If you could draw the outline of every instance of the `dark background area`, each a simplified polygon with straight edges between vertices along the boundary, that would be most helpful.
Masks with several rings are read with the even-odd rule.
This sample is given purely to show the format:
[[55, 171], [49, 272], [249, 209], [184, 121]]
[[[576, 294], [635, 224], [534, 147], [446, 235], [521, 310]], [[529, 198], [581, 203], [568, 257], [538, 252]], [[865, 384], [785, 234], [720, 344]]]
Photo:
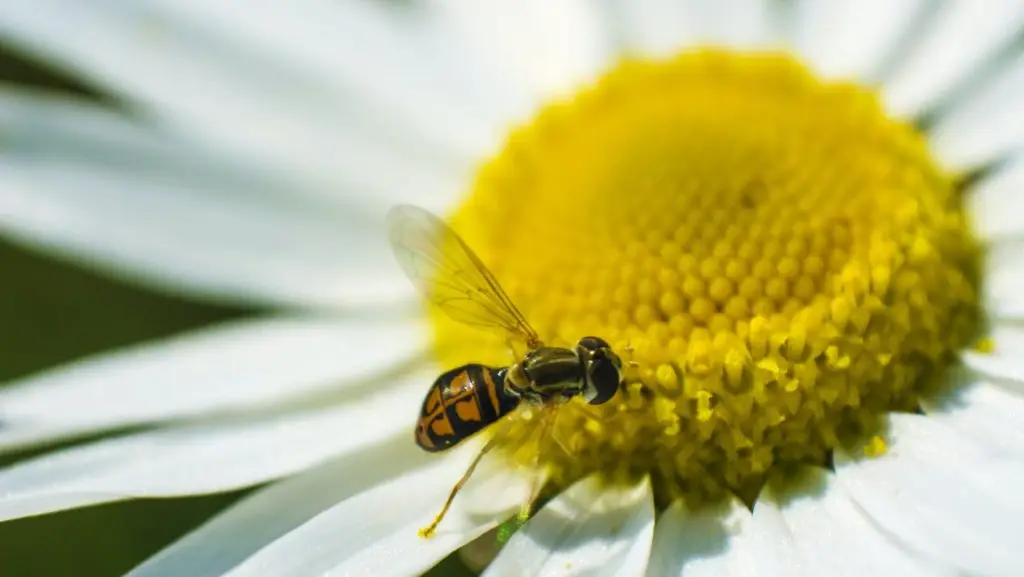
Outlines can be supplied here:
[[[215, 307], [162, 296], [127, 286], [15, 245], [0, 236], [0, 384], [63, 362], [125, 345], [146, 341], [244, 314], [248, 311]], [[0, 523], [0, 577], [115, 577], [123, 574], [246, 493], [241, 492], [185, 499], [131, 501]], [[23, 56], [0, 40], [0, 82], [35, 86], [78, 94], [117, 107], [117, 103], [87, 86]], [[449, 557], [431, 575], [469, 575], [456, 557]], [[0, 455], [0, 468], [47, 449], [26, 453]]]

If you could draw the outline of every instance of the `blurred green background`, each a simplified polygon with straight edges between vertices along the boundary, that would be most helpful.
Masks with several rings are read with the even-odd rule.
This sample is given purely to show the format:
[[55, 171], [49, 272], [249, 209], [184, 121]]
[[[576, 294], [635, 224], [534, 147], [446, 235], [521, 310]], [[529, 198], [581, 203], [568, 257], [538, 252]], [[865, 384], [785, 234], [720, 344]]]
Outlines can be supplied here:
[[[14, 245], [0, 237], [0, 384], [44, 368], [105, 350], [153, 339], [251, 312], [213, 307], [160, 296], [115, 282]], [[245, 494], [235, 493], [187, 499], [138, 501], [93, 507], [40, 517], [0, 523], [0, 577], [114, 577], [122, 574]], [[0, 41], [0, 82], [15, 83], [77, 93], [116, 106], [114, 102], [84, 84], [30, 60]], [[431, 575], [465, 575], [469, 573], [454, 555], [441, 564]], [[39, 452], [0, 455], [0, 467], [35, 454]]]

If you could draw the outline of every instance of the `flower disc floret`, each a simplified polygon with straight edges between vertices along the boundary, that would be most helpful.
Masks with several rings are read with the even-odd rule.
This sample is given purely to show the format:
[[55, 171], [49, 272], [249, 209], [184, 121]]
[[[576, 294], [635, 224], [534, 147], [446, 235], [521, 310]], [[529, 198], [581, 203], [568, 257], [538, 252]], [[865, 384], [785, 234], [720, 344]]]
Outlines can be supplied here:
[[[957, 186], [934, 163], [921, 136], [910, 126], [888, 118], [873, 93], [850, 84], [821, 82], [787, 56], [701, 51], [660, 62], [623, 62], [590, 88], [542, 110], [531, 123], [514, 132], [500, 153], [481, 168], [470, 195], [451, 219], [548, 344], [570, 346], [584, 334], [608, 340], [632, 366], [626, 387], [611, 403], [595, 407], [578, 400], [561, 409], [551, 438], [539, 439], [525, 414], [501, 444], [508, 458], [531, 465], [537, 455], [559, 485], [596, 471], [609, 482], [650, 474], [660, 497], [707, 498], [729, 491], [743, 494], [760, 485], [769, 470], [798, 463], [826, 463], [831, 450], [846, 439], [866, 435], [879, 415], [894, 410], [914, 410], [921, 389], [933, 383], [975, 333], [979, 252], [967, 226]], [[471, 361], [506, 364], [512, 360], [501, 338], [489, 339], [438, 314], [433, 317], [440, 358], [447, 367]]]

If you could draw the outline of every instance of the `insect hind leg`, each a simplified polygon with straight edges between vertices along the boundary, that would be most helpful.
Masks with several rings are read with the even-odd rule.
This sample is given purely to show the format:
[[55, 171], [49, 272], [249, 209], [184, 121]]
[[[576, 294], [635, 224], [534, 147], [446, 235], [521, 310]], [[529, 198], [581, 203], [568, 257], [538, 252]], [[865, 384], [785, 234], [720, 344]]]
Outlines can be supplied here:
[[460, 479], [451, 490], [441, 510], [427, 527], [422, 528], [417, 532], [420, 537], [429, 539], [434, 535], [437, 528], [447, 513], [456, 496], [470, 478], [481, 460], [485, 455], [495, 447], [502, 434], [508, 429], [510, 424], [507, 420], [495, 435], [490, 438], [475, 456]]

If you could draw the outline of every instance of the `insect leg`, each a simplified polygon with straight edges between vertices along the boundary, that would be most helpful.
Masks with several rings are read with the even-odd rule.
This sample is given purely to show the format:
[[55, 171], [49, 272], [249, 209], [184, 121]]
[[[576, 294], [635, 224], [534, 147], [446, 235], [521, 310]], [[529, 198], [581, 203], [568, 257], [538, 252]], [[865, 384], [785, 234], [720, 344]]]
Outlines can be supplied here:
[[447, 513], [456, 495], [462, 488], [471, 476], [483, 456], [493, 448], [500, 437], [500, 433], [504, 431], [509, 426], [507, 421], [499, 432], [489, 439], [474, 458], [463, 475], [452, 489], [440, 512], [435, 517], [430, 525], [418, 531], [419, 536], [425, 538], [431, 538], [434, 534], [437, 527]]
[[561, 413], [557, 411], [552, 411], [545, 424], [543, 435], [550, 437], [564, 452], [566, 456], [571, 458], [573, 454], [568, 445], [556, 434], [555, 425], [558, 418]]
[[635, 358], [634, 353], [635, 349], [628, 340], [625, 346], [624, 345], [623, 351], [627, 357], [626, 363], [629, 368], [634, 369], [639, 369], [640, 366], [639, 363], [634, 360]]
[[[542, 490], [546, 481], [546, 471], [539, 471], [539, 465], [541, 453], [540, 448], [540, 442], [549, 437], [554, 437], [552, 433], [558, 412], [548, 408], [545, 420], [540, 429], [538, 440], [538, 444], [533, 469], [537, 472], [532, 482], [528, 500], [520, 507], [520, 511], [517, 515], [517, 524], [520, 526], [526, 522], [532, 514], [533, 506], [539, 498]], [[568, 452], [567, 448], [559, 442], [559, 445]]]
[[527, 354], [528, 350], [524, 348], [515, 336], [511, 335], [505, 340], [505, 344], [510, 356], [510, 364], [514, 364], [520, 362]]

